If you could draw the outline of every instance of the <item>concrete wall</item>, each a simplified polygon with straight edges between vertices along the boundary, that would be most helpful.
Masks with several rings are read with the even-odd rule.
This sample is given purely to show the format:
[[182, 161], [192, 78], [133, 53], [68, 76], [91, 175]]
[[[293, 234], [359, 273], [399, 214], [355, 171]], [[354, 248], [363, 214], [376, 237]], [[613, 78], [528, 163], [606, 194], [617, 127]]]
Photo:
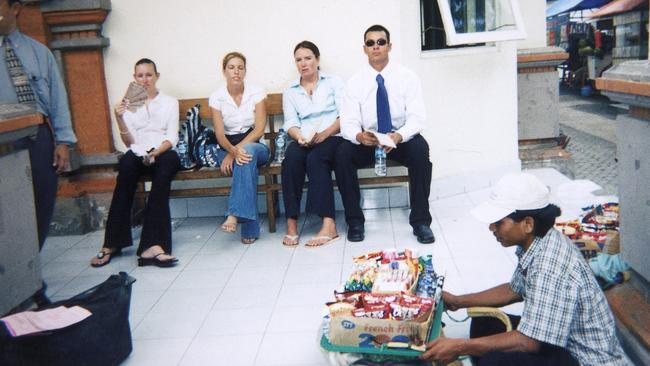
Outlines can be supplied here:
[[[105, 24], [104, 34], [112, 42], [105, 54], [105, 67], [111, 106], [120, 100], [131, 78], [133, 64], [139, 57], [149, 57], [157, 61], [161, 74], [160, 89], [179, 98], [206, 97], [224, 81], [219, 67], [222, 56], [230, 50], [241, 50], [248, 58], [248, 81], [262, 85], [270, 92], [280, 92], [297, 74], [291, 57], [294, 44], [304, 39], [313, 40], [321, 50], [321, 69], [347, 79], [367, 61], [362, 51], [363, 32], [369, 25], [380, 23], [390, 28], [393, 47], [391, 58], [415, 70], [421, 77], [428, 116], [428, 126], [424, 134], [431, 146], [435, 180], [432, 198], [476, 188], [456, 184], [469, 176], [474, 185], [485, 186], [505, 171], [520, 169], [517, 151], [517, 99], [516, 42], [503, 42], [491, 47], [424, 52], [420, 51], [419, 0], [365, 0], [351, 1], [337, 0], [313, 2], [291, 0], [269, 1], [242, 0], [238, 2], [189, 0], [182, 2], [166, 0], [113, 0], [111, 12]], [[531, 19], [533, 27], [525, 26], [532, 38], [520, 45], [538, 45], [544, 38], [544, 27], [537, 23], [541, 0], [536, 0], [527, 19]]]
[[527, 34], [527, 39], [516, 42], [519, 49], [544, 47], [547, 46], [546, 33], [546, 25], [545, 10], [547, 6], [545, 0], [518, 0], [524, 21]]
[[629, 263], [635, 271], [642, 275], [646, 280], [650, 280], [650, 263], [647, 258], [650, 253], [648, 244], [650, 237], [650, 191], [647, 184], [650, 180], [650, 167], [648, 163], [648, 157], [650, 157], [650, 146], [647, 142], [650, 138], [650, 121], [645, 121], [626, 115], [619, 115], [617, 119], [618, 127], [617, 131], [618, 141], [617, 148], [619, 176], [619, 197], [621, 206], [620, 219], [620, 224], [622, 255], [625, 261]]
[[518, 113], [519, 119], [519, 139], [527, 139], [553, 137], [559, 136], [559, 114], [558, 109], [559, 97], [558, 76], [556, 71], [551, 72], [535, 73], [520, 73], [518, 76], [518, 95], [520, 100]]

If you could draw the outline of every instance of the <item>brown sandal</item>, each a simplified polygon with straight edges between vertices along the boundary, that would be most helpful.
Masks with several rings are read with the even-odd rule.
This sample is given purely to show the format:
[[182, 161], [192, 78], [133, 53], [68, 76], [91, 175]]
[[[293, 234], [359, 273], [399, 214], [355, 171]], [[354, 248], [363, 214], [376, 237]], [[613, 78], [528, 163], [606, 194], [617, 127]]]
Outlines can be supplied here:
[[122, 254], [121, 249], [106, 248], [102, 248], [96, 255], [93, 259], [97, 259], [101, 261], [102, 260], [106, 258], [106, 261], [103, 262], [93, 263], [91, 259], [91, 266], [96, 268], [104, 266], [108, 264], [109, 264], [113, 257], [116, 257], [121, 255]]

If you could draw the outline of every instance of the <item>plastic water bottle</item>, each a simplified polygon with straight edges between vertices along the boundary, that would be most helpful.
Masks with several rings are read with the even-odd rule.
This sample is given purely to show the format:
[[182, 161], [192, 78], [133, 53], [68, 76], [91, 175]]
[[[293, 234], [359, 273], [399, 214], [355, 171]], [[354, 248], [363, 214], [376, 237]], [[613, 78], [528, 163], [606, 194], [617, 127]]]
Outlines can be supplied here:
[[377, 146], [375, 150], [375, 168], [374, 168], [376, 176], [386, 176], [387, 174], [386, 157], [386, 153], [382, 147], [381, 146]]
[[275, 155], [275, 162], [279, 164], [284, 160], [286, 148], [286, 135], [285, 131], [281, 128], [279, 131], [277, 136], [275, 140], [275, 148], [276, 146]]
[[179, 157], [182, 168], [186, 168], [190, 167], [191, 163], [189, 156], [187, 143], [185, 141], [183, 134], [179, 130], [179, 140], [177, 146], [177, 153]]

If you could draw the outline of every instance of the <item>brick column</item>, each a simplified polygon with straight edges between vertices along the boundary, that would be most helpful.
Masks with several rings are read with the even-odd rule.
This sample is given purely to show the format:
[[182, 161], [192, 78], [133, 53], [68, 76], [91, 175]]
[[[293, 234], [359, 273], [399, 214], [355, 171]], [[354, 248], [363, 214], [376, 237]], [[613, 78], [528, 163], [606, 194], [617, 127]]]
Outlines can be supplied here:
[[71, 157], [73, 172], [60, 178], [55, 210], [49, 235], [66, 234], [80, 234], [103, 227], [115, 181], [114, 165], [117, 160], [113, 144], [106, 80], [104, 70], [103, 49], [109, 46], [109, 39], [102, 37], [102, 26], [110, 10], [110, 0], [27, 0], [19, 18], [19, 27], [28, 35], [47, 45], [55, 55], [65, 82], [68, 95], [73, 127], [78, 138], [78, 143]]
[[102, 50], [109, 45], [109, 40], [101, 36], [101, 27], [110, 9], [110, 1], [88, 0], [84, 1], [75, 0], [71, 1], [47, 1], [41, 3], [41, 10], [45, 23], [49, 28], [51, 36], [49, 47], [56, 53], [60, 54], [65, 77], [73, 123], [78, 139], [77, 147], [82, 157], [90, 155], [108, 154], [114, 151], [113, 147], [110, 114], [105, 76]]

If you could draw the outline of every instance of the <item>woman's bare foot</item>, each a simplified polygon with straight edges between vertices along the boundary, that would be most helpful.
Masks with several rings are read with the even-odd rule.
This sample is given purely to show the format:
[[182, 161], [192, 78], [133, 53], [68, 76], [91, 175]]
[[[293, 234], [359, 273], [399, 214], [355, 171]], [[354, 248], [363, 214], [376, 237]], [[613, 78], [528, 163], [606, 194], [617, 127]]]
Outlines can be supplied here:
[[121, 254], [121, 250], [116, 249], [112, 248], [103, 247], [91, 260], [91, 267], [100, 267], [108, 264], [114, 256]]
[[157, 260], [164, 261], [170, 261], [176, 259], [175, 257], [169, 254], [165, 253], [161, 246], [157, 245], [155, 245], [150, 247], [140, 254], [140, 258], [150, 259], [155, 257], [159, 259]]
[[287, 220], [287, 234], [283, 238], [282, 244], [286, 246], [296, 246], [299, 242], [299, 238], [297, 226], [297, 219], [289, 218]]
[[324, 217], [321, 228], [317, 234], [304, 245], [310, 247], [315, 247], [324, 245], [329, 244], [339, 239], [336, 228], [336, 223], [334, 219], [328, 217]]
[[221, 226], [221, 230], [228, 233], [235, 233], [237, 228], [237, 219], [235, 216], [229, 215]]

